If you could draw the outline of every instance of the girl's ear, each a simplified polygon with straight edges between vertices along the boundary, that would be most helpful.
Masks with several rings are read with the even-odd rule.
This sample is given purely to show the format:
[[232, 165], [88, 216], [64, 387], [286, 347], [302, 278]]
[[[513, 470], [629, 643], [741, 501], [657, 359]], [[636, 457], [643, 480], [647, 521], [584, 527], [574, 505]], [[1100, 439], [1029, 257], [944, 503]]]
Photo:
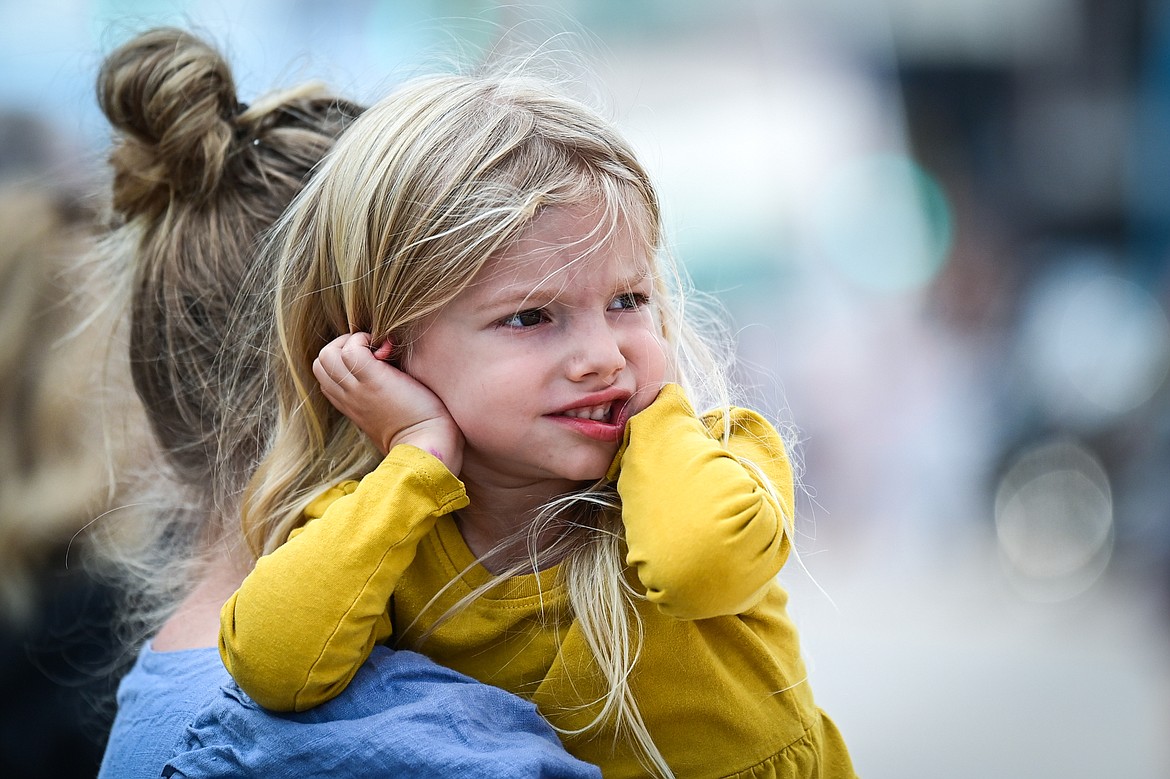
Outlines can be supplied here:
[[393, 332], [382, 341], [371, 346], [373, 355], [377, 359], [388, 363], [401, 370], [409, 349], [408, 344], [409, 334], [402, 329]]
[[397, 354], [394, 349], [393, 341], [388, 337], [385, 341], [373, 347], [373, 355], [377, 360], [390, 362], [393, 364], [397, 362]]

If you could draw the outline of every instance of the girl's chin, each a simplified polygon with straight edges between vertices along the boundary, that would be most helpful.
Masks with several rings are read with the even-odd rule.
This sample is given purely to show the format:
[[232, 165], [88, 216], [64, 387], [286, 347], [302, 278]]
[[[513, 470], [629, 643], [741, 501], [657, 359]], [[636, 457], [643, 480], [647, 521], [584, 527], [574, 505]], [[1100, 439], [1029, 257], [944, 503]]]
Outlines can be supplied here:
[[545, 485], [537, 491], [562, 494], [587, 487], [605, 478], [617, 453], [618, 444], [598, 448], [607, 450], [594, 452], [591, 457], [579, 459], [575, 462], [557, 462], [555, 457], [503, 472], [499, 469], [472, 456], [468, 457], [466, 451], [460, 478], [467, 484], [509, 483], [526, 485], [536, 490], [536, 485]]
[[616, 444], [607, 448], [613, 450], [587, 462], [583, 462], [559, 469], [559, 478], [573, 483], [575, 487], [586, 487], [606, 477], [618, 448]]

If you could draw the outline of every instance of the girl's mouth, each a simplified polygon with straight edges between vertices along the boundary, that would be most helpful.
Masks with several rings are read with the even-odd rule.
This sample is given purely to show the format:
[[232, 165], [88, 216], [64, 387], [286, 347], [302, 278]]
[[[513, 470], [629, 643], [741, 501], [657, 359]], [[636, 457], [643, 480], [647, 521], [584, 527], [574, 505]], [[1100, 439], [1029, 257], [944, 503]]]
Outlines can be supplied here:
[[549, 416], [550, 419], [587, 438], [609, 443], [618, 442], [622, 437], [628, 417], [629, 398], [616, 398], [601, 403], [580, 406], [561, 410]]

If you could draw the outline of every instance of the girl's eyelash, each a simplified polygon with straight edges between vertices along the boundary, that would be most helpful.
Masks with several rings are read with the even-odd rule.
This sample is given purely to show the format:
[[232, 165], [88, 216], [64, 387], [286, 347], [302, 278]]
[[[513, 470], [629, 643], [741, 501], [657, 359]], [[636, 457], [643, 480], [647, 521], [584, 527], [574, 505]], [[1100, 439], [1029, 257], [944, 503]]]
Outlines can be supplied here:
[[[529, 328], [549, 321], [549, 317], [545, 309], [527, 309], [515, 313], [499, 321], [499, 326], [520, 329]], [[636, 292], [628, 292], [616, 296], [610, 303], [609, 310], [637, 310], [647, 305], [650, 301], [650, 295]]]
[[517, 312], [501, 320], [499, 324], [504, 327], [521, 328], [533, 327], [548, 320], [547, 314], [541, 309], [530, 309]]
[[[638, 309], [648, 304], [650, 300], [650, 296], [644, 293], [630, 292], [615, 297], [613, 302], [622, 301], [623, 305], [617, 308], [622, 309]], [[611, 302], [611, 309], [614, 308]]]

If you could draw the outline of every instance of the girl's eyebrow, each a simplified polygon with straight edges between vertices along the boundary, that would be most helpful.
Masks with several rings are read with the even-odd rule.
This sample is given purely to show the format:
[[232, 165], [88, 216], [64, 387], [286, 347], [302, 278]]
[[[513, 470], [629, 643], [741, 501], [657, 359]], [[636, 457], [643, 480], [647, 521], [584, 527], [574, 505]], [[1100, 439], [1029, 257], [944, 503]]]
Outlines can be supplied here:
[[[564, 291], [566, 284], [554, 276], [534, 287], [526, 284], [513, 284], [486, 293], [482, 304], [489, 307], [508, 307], [512, 306], [538, 308], [556, 300]], [[648, 268], [642, 268], [618, 279], [613, 286], [614, 291], [621, 292], [633, 289], [647, 282], [652, 277]]]
[[562, 284], [554, 288], [538, 286], [534, 288], [528, 285], [521, 285], [517, 284], [504, 287], [486, 294], [482, 302], [485, 306], [494, 308], [527, 307], [538, 307], [554, 300], [563, 288]]

